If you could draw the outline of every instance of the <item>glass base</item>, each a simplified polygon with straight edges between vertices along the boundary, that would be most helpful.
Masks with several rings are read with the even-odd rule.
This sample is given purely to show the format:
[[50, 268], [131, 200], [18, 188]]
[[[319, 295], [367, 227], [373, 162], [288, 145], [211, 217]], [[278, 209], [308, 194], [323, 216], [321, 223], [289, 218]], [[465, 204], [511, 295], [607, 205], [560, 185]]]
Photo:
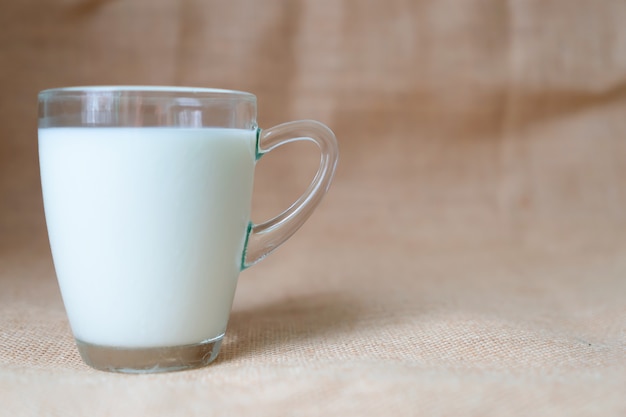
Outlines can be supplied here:
[[212, 362], [218, 355], [224, 334], [217, 337], [195, 344], [179, 346], [150, 348], [119, 348], [94, 345], [76, 339], [77, 346], [80, 354], [85, 363], [96, 369], [112, 372], [131, 373], [154, 373], [176, 371], [197, 368], [205, 366]]

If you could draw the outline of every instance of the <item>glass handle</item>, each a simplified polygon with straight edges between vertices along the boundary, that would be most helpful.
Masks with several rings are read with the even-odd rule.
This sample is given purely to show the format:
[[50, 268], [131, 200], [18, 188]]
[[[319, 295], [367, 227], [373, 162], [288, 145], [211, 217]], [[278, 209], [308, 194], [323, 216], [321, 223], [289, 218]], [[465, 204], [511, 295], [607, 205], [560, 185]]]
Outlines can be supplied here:
[[285, 144], [298, 141], [312, 141], [318, 146], [321, 154], [319, 168], [310, 185], [301, 197], [282, 213], [268, 221], [257, 225], [250, 223], [242, 261], [242, 269], [248, 268], [264, 258], [283, 243], [297, 231], [309, 217], [325, 195], [330, 185], [335, 172], [338, 159], [338, 147], [335, 135], [328, 127], [321, 123], [310, 120], [302, 120], [282, 124], [261, 132], [257, 145], [257, 158]]

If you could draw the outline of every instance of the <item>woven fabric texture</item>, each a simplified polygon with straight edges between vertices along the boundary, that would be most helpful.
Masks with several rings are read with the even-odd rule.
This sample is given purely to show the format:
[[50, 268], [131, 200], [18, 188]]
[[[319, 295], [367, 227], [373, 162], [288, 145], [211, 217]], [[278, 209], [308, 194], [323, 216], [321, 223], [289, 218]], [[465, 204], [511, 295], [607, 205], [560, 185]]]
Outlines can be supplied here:
[[[320, 415], [537, 416], [626, 416], [626, 24], [626, 3], [620, 0], [473, 0], [469, 1], [389, 0], [382, 2], [339, 0], [208, 1], [204, 0], [4, 0], [0, 8], [0, 416]], [[286, 245], [258, 265], [242, 273], [225, 341], [216, 363], [198, 370], [158, 375], [118, 375], [91, 370], [79, 358], [59, 295], [46, 234], [37, 161], [37, 91], [51, 87], [96, 84], [157, 84], [232, 88], [257, 93], [261, 127], [301, 118], [317, 119], [329, 125], [339, 138], [341, 157], [335, 181], [320, 209]], [[288, 206], [305, 188], [318, 163], [314, 147], [293, 144], [262, 159], [257, 168], [252, 219], [262, 221]]]

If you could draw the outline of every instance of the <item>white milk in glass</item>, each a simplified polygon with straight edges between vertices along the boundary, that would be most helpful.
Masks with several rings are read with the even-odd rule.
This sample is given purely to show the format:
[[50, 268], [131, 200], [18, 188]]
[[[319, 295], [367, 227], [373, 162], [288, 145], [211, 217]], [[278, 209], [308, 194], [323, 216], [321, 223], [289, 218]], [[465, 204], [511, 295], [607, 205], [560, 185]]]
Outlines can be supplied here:
[[96, 345], [132, 348], [175, 346], [193, 344], [220, 336], [225, 330], [239, 272], [250, 214], [256, 141], [256, 131], [218, 128], [95, 128], [74, 127], [39, 129], [39, 146], [44, 203], [54, 261], [60, 287], [73, 332], [78, 340]]

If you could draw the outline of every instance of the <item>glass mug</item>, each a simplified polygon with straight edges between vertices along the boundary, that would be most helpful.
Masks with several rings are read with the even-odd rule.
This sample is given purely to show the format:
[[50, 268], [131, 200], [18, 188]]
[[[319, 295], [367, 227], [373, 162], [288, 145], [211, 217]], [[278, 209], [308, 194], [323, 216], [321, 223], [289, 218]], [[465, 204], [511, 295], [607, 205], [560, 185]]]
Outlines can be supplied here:
[[[256, 96], [245, 92], [200, 88], [117, 86], [113, 87], [79, 87], [44, 90], [39, 95], [39, 157], [45, 214], [56, 274], [70, 325], [83, 361], [97, 369], [122, 372], [160, 372], [205, 366], [216, 358], [225, 332], [240, 271], [258, 262], [290, 237], [306, 221], [329, 188], [338, 160], [337, 140], [329, 128], [316, 121], [295, 121], [262, 131], [256, 125]], [[320, 166], [310, 186], [293, 205], [272, 220], [256, 225], [249, 222], [255, 162], [264, 154], [284, 144], [301, 140], [314, 141], [321, 151]]]

